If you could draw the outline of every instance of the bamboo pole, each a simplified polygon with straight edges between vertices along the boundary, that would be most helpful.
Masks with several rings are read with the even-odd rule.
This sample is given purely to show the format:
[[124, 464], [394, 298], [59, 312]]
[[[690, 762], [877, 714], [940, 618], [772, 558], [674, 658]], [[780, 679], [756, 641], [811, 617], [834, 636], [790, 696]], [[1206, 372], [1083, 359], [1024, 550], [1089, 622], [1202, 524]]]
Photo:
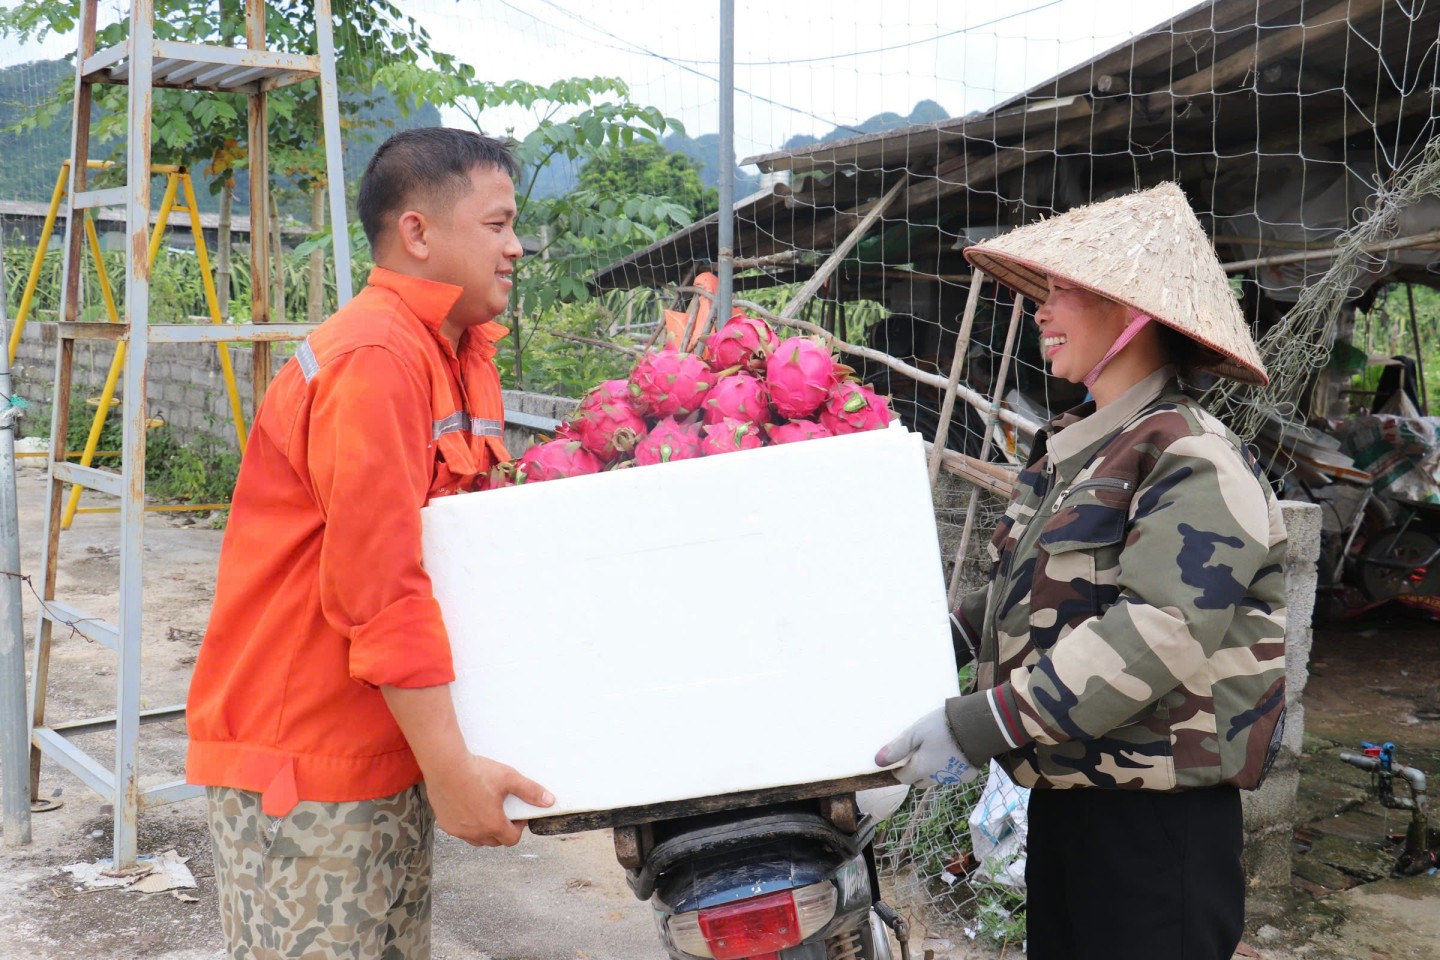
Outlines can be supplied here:
[[[945, 450], [942, 457], [942, 465], [947, 471], [963, 480], [1006, 499], [1012, 498], [1015, 487], [1016, 472], [1008, 469], [1002, 465], [983, 461], [955, 451]], [[933, 444], [925, 442], [927, 454], [933, 450]]]
[[1416, 313], [1412, 284], [1407, 283], [1406, 288], [1409, 307], [1409, 317], [1412, 336], [1415, 346], [1415, 354], [1417, 366], [1417, 378], [1419, 382], [1419, 393], [1422, 415], [1428, 415], [1428, 398], [1424, 370], [1424, 352], [1420, 337]]
[[[979, 457], [980, 461], [985, 461], [991, 449], [994, 429], [999, 421], [999, 413], [1003, 399], [1015, 342], [1023, 313], [1023, 297], [1016, 292], [1005, 344], [1001, 357], [1001, 363], [992, 393], [992, 402]], [[949, 607], [953, 610], [957, 600], [961, 571], [978, 510], [979, 487], [972, 491], [953, 565], [947, 596]]]
[[[1332, 258], [1339, 254], [1339, 248], [1330, 247], [1324, 249], [1310, 250], [1292, 254], [1284, 254], [1233, 262], [1222, 265], [1225, 272], [1231, 273], [1255, 267], [1271, 266]], [[1366, 253], [1387, 252], [1391, 250], [1415, 247], [1440, 241], [1440, 229], [1426, 233], [1368, 244], [1360, 248], [1359, 252]]]
[[[949, 382], [947, 378], [920, 369], [872, 348], [851, 344], [834, 336], [816, 325], [799, 319], [785, 319], [756, 303], [744, 300], [735, 300], [734, 305], [751, 311], [774, 325], [798, 329], [822, 339], [834, 351], [872, 361], [922, 384], [943, 390], [948, 388]], [[1036, 434], [1042, 424], [1011, 411], [1002, 409], [999, 414], [1001, 422], [1008, 424], [1027, 436]], [[989, 413], [991, 402], [981, 394], [962, 384], [956, 384], [955, 395], [983, 413]], [[709, 292], [701, 291], [703, 295], [710, 296]]]
[[641, 349], [598, 339], [553, 330], [550, 335], [560, 339], [612, 350], [634, 356], [641, 356], [645, 351]]
[[984, 275], [981, 270], [975, 269], [960, 329], [955, 345], [951, 368], [939, 417], [929, 469], [929, 477], [932, 488], [937, 483], [941, 462], [940, 452], [945, 448], [957, 390], [973, 327], [974, 319]]
[[780, 317], [794, 319], [799, 311], [816, 293], [865, 234], [904, 190], [908, 179], [902, 176], [882, 197], [826, 259], [796, 295], [781, 312]]

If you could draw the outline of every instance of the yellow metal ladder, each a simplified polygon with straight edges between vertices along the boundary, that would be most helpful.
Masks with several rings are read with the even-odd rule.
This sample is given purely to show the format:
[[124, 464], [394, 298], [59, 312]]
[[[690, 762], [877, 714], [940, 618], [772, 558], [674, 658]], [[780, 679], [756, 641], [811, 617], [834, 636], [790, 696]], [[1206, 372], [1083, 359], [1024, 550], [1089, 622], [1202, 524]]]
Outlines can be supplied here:
[[[270, 342], [302, 339], [314, 325], [270, 323], [267, 211], [269, 182], [268, 95], [273, 89], [301, 82], [319, 82], [339, 303], [350, 300], [351, 284], [330, 0], [314, 3], [315, 54], [267, 51], [264, 2], [245, 0], [247, 47], [234, 48], [155, 38], [154, 0], [132, 0], [124, 39], [109, 48], [96, 49], [98, 0], [80, 0], [69, 183], [64, 199], [65, 227], [60, 320], [54, 324], [57, 341], [42, 592], [31, 679], [31, 799], [37, 802], [42, 757], [59, 764], [114, 805], [114, 867], [135, 863], [140, 810], [199, 794], [181, 778], [142, 787], [137, 755], [140, 724], [183, 717], [183, 704], [141, 711], [140, 676], [144, 580], [142, 571], [149, 346], [154, 343], [252, 343], [252, 385], [257, 408], [270, 379]], [[251, 324], [150, 324], [151, 100], [155, 86], [246, 94], [248, 108], [252, 275]], [[120, 520], [118, 618], [111, 624], [55, 598], [67, 484], [117, 497]], [[110, 340], [126, 347], [123, 369], [115, 374], [122, 387], [122, 460], [119, 473], [71, 462], [65, 447], [76, 340]], [[45, 715], [51, 648], [59, 626], [61, 639], [78, 634], [116, 652], [116, 707], [110, 715], [57, 723]], [[126, 279], [121, 322], [83, 322], [78, 307], [85, 210], [122, 204], [126, 208]], [[91, 111], [95, 84], [121, 84], [127, 87], [126, 183], [120, 187], [88, 189]], [[76, 733], [114, 732], [114, 763], [102, 763], [68, 738]], [[193, 195], [187, 192], [186, 205], [194, 211]]]
[[[150, 173], [167, 177], [159, 214], [148, 245], [148, 266], [153, 269], [170, 215], [177, 212], [188, 213], [210, 321], [216, 324], [223, 322], [190, 174], [185, 166], [153, 165]], [[9, 359], [13, 364], [42, 270], [45, 255], [68, 183], [69, 160], [62, 164], [9, 342]], [[100, 397], [93, 401], [97, 407], [79, 463], [87, 467], [93, 463], [105, 422], [115, 402], [115, 390], [125, 362], [126, 342], [121, 340], [116, 347]], [[93, 219], [87, 212], [84, 218], [86, 236], [97, 275], [97, 281], [108, 320], [112, 323], [121, 322]], [[247, 440], [244, 413], [227, 343], [217, 341], [218, 358], [226, 388], [239, 449], [243, 453]], [[73, 484], [62, 516], [61, 527], [68, 530], [79, 505], [82, 485]], [[91, 160], [86, 164], [92, 171], [114, 167], [112, 162]], [[177, 196], [183, 198], [183, 204], [177, 205]]]

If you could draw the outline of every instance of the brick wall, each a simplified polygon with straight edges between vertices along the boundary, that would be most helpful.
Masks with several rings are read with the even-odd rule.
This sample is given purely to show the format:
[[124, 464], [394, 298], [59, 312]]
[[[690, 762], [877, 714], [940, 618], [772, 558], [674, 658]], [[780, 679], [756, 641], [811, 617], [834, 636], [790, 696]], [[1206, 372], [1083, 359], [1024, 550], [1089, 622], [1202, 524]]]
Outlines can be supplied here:
[[[215, 345], [156, 344], [151, 346], [148, 382], [148, 409], [151, 416], [163, 418], [181, 443], [205, 434], [213, 437], [229, 449], [237, 449], [230, 404]], [[31, 324], [26, 326], [12, 371], [14, 390], [30, 404], [21, 423], [21, 436], [46, 436], [50, 433], [57, 336], [53, 325]], [[85, 398], [99, 398], [114, 352], [114, 343], [77, 340], [73, 380]], [[518, 418], [539, 425], [564, 416], [575, 404], [571, 399], [506, 390], [505, 404]], [[247, 425], [252, 418], [251, 387], [252, 348], [248, 345], [228, 346]], [[516, 455], [529, 444], [537, 426], [507, 428], [506, 443]], [[293, 350], [289, 344], [272, 345], [273, 369], [278, 370]], [[82, 412], [72, 407], [72, 416], [93, 417], [94, 407], [88, 407]]]

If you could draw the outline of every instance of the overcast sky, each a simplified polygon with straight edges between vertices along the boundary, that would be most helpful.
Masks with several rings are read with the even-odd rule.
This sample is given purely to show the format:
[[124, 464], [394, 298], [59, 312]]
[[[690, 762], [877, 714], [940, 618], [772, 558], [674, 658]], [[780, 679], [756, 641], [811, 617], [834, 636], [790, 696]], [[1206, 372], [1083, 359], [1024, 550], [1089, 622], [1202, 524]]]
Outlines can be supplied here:
[[[988, 107], [1195, 5], [1193, 0], [789, 0], [736, 0], [735, 138], [738, 157], [771, 151], [795, 134], [824, 135], [837, 125], [856, 124], [885, 109], [907, 115], [918, 100], [933, 99], [953, 116]], [[663, 0], [401, 0], [396, 4], [427, 26], [437, 46], [474, 65], [484, 79], [547, 82], [571, 76], [618, 76], [630, 84], [634, 98], [681, 120], [693, 136], [718, 130], [719, 1], [681, 3]], [[74, 49], [73, 34], [20, 48], [10, 40], [0, 41], [0, 65], [64, 55]], [[484, 118], [488, 132], [525, 132], [531, 121], [522, 113], [493, 111]], [[118, 16], [119, 0], [101, 0], [102, 20]]]

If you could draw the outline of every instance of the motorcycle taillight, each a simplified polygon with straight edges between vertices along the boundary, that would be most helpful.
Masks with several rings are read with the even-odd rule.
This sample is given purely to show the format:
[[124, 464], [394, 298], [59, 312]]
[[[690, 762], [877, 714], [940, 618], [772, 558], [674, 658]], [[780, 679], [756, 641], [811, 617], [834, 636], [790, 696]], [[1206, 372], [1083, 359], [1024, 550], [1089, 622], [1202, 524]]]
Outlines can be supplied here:
[[699, 928], [715, 960], [734, 960], [772, 953], [801, 943], [803, 939], [791, 891], [756, 897], [700, 911], [698, 915]]
[[755, 897], [689, 913], [675, 914], [668, 922], [671, 939], [679, 949], [690, 955], [725, 960], [773, 956], [777, 951], [798, 945], [825, 925], [835, 914], [837, 897], [834, 885], [828, 881], [802, 888]]

